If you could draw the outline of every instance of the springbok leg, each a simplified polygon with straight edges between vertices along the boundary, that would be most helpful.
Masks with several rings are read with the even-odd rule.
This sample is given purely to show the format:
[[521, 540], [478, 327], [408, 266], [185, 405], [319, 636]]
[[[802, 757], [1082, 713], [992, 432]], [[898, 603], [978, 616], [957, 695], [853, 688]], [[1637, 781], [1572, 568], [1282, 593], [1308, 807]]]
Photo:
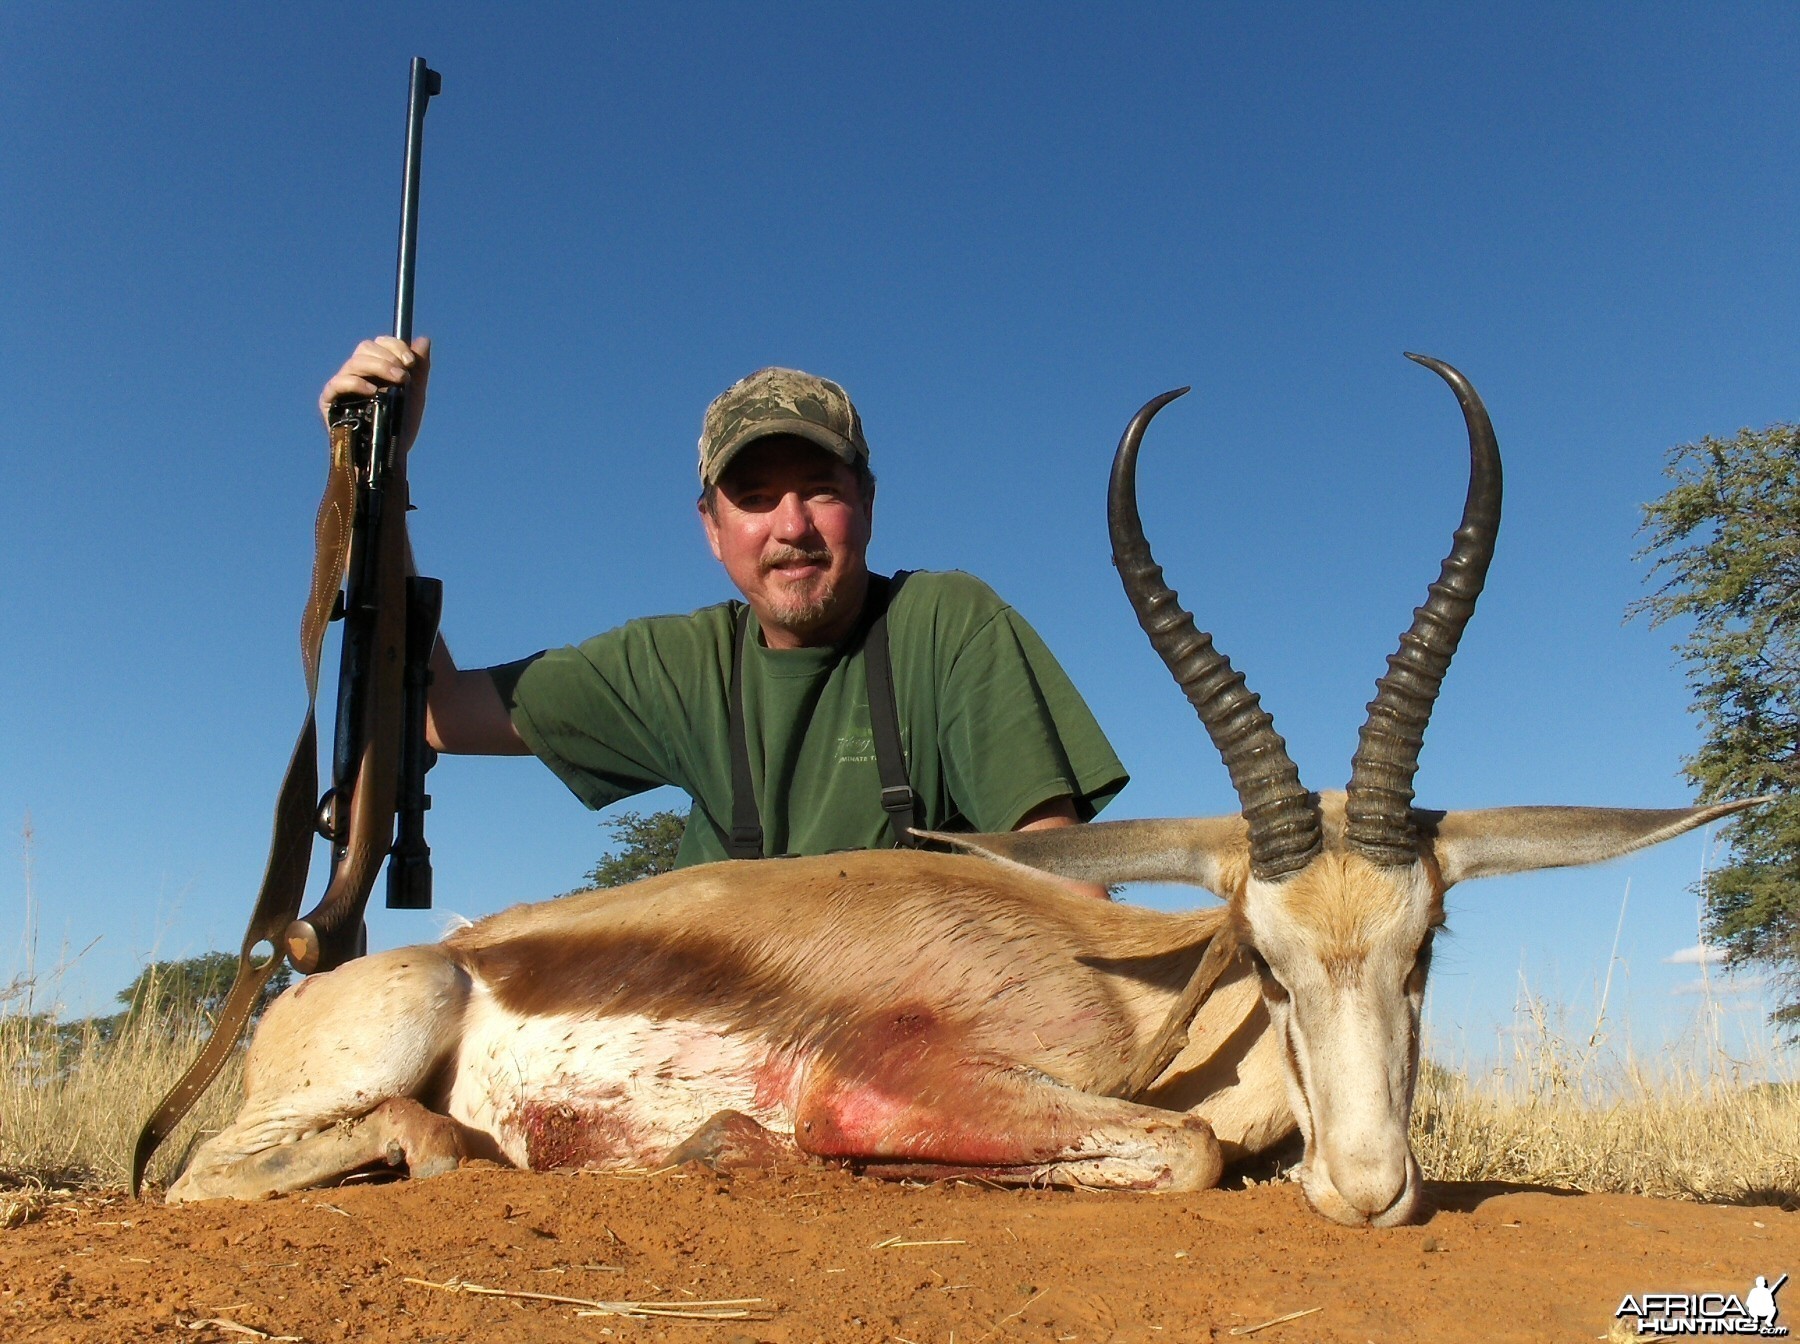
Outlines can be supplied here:
[[391, 1167], [405, 1167], [410, 1177], [424, 1178], [455, 1170], [467, 1152], [460, 1124], [405, 1097], [385, 1100], [357, 1120], [342, 1122], [297, 1141], [262, 1149], [227, 1166], [206, 1171], [191, 1170], [169, 1191], [168, 1202], [175, 1203], [223, 1197], [253, 1199], [265, 1194], [329, 1185], [354, 1172], [383, 1163]]
[[742, 1112], [727, 1110], [714, 1114], [692, 1135], [671, 1152], [665, 1161], [670, 1165], [697, 1162], [716, 1171], [765, 1170], [793, 1164], [801, 1159], [791, 1137], [770, 1131]]
[[975, 1174], [1011, 1182], [1163, 1190], [1204, 1190], [1216, 1184], [1222, 1169], [1219, 1147], [1208, 1124], [1197, 1117], [1078, 1092], [1011, 1060], [978, 1056], [960, 1048], [961, 1030], [936, 1023], [928, 1013], [902, 1013], [860, 1024], [814, 1066], [798, 1100], [795, 1136], [801, 1149], [816, 1156], [846, 1160], [872, 1174], [901, 1177]]
[[169, 1202], [228, 1197], [247, 1198], [324, 1183], [376, 1161], [405, 1162], [416, 1176], [452, 1167], [461, 1150], [459, 1127], [413, 1103], [454, 1047], [470, 985], [463, 972], [432, 948], [407, 948], [357, 959], [332, 972], [304, 980], [270, 1006], [246, 1056], [243, 1106], [234, 1123], [199, 1147], [187, 1169], [168, 1191]]

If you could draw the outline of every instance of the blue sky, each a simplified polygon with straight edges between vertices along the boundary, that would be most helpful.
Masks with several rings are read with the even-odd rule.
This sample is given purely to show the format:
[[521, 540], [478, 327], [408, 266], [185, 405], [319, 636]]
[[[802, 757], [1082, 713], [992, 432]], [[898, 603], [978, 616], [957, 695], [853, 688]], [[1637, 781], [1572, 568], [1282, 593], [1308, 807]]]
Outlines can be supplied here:
[[[325, 447], [312, 402], [349, 347], [388, 322], [406, 61], [423, 53], [445, 77], [427, 125], [417, 327], [438, 341], [431, 407], [413, 472], [420, 564], [447, 582], [445, 632], [464, 665], [503, 661], [649, 613], [691, 609], [728, 593], [693, 520], [693, 444], [704, 404], [735, 377], [775, 362], [837, 377], [860, 403], [881, 479], [874, 563], [978, 572], [1036, 623], [1088, 697], [1135, 778], [1110, 816], [1204, 814], [1234, 807], [1224, 770], [1133, 622], [1108, 563], [1102, 500], [1109, 452], [1134, 409], [1171, 385], [1195, 386], [1152, 430], [1143, 470], [1147, 527], [1173, 582], [1265, 700], [1311, 787], [1340, 787], [1372, 684], [1449, 542], [1467, 463], [1453, 397], [1402, 350], [1440, 355], [1470, 375], [1492, 411], [1507, 464], [1506, 517], [1488, 591], [1445, 688], [1422, 759], [1420, 801], [1439, 807], [1552, 801], [1666, 806], [1689, 798], [1678, 764], [1698, 740], [1667, 633], [1621, 617], [1643, 587], [1634, 531], [1669, 445], [1793, 415], [1798, 15], [1790, 6], [805, 6], [13, 6], [0, 10], [0, 371], [5, 394], [0, 671], [0, 979], [22, 959], [27, 815], [42, 964], [98, 938], [61, 987], [72, 1008], [101, 1003], [144, 959], [236, 946], [261, 871], [274, 792], [303, 709], [295, 636]], [[1480, 1050], [1509, 1019], [1520, 979], [1583, 1016], [1605, 971], [1626, 883], [1632, 887], [1612, 1005], [1641, 1045], [1683, 1030], [1695, 968], [1662, 960], [1695, 940], [1696, 837], [1619, 866], [1459, 888], [1431, 1006], [1439, 1038]], [[594, 820], [535, 761], [449, 761], [431, 776], [439, 907], [474, 915], [571, 887], [605, 846]], [[437, 917], [373, 910], [376, 946], [433, 936]]]

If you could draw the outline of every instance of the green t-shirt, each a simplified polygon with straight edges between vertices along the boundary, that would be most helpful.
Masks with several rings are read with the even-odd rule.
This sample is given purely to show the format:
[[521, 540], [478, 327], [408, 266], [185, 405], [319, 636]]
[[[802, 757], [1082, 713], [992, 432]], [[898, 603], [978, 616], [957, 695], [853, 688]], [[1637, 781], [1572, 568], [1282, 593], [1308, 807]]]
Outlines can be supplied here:
[[[1127, 775], [1082, 699], [1036, 632], [986, 585], [968, 574], [919, 572], [909, 577], [889, 608], [889, 641], [902, 743], [924, 827], [1005, 831], [1046, 800], [1068, 794], [1085, 821], [1125, 786]], [[679, 865], [724, 859], [732, 811], [728, 703], [733, 625], [743, 604], [734, 600], [685, 615], [637, 619], [583, 643], [489, 670], [525, 743], [592, 809], [666, 783], [684, 789], [695, 802], [679, 853]], [[860, 639], [839, 647], [770, 650], [752, 618], [743, 678], [746, 736], [767, 854], [811, 854], [892, 844], [870, 727], [865, 666]]]

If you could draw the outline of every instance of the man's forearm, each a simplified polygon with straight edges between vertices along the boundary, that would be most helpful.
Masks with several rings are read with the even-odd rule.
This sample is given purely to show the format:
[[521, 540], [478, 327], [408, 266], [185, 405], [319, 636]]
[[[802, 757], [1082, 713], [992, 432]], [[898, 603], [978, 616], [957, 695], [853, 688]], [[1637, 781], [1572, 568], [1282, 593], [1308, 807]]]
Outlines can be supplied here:
[[[427, 740], [435, 750], [448, 754], [501, 755], [529, 755], [530, 750], [511, 723], [510, 715], [486, 669], [460, 670], [440, 632], [432, 651], [430, 662], [431, 681], [427, 697]], [[417, 572], [409, 536], [406, 545], [406, 564], [409, 577]]]
[[459, 670], [441, 634], [430, 657], [432, 680], [427, 699], [427, 738], [435, 750], [449, 754], [498, 755], [528, 755], [531, 751], [512, 724], [510, 715], [486, 669]]

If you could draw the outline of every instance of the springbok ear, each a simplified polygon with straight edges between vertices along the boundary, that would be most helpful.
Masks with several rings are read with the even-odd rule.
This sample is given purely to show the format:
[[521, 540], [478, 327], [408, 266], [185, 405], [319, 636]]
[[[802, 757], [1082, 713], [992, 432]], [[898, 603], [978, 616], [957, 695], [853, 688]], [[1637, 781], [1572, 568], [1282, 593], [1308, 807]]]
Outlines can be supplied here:
[[1201, 886], [1227, 899], [1245, 883], [1249, 871], [1248, 829], [1240, 815], [1211, 818], [1102, 822], [1006, 833], [958, 834], [915, 831], [919, 835], [999, 862], [1072, 879], [1105, 884], [1136, 881], [1177, 882]]
[[1433, 848], [1445, 887], [1465, 880], [1558, 867], [1584, 865], [1606, 861], [1675, 837], [1717, 819], [1766, 801], [1767, 797], [1684, 809], [1625, 809], [1546, 806], [1443, 812], [1413, 811], [1416, 832]]

